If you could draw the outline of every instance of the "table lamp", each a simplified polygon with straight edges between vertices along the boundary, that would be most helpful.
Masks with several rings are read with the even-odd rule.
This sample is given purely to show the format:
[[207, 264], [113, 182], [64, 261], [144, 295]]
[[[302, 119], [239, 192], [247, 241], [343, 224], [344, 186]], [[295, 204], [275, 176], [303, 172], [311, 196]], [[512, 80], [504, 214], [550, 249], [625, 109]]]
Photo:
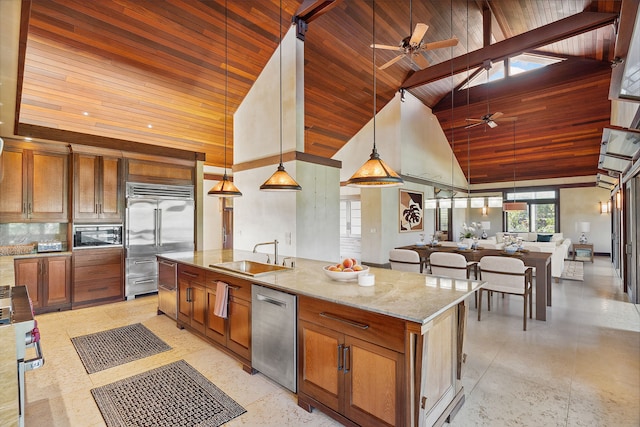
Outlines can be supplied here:
[[491, 223], [489, 222], [491, 221], [482, 221], [481, 223], [482, 233], [481, 238], [483, 239], [487, 239], [488, 235], [487, 236], [487, 231], [490, 230]]
[[579, 225], [579, 231], [581, 232], [581, 236], [579, 238], [579, 243], [582, 244], [586, 244], [587, 242], [587, 238], [585, 234], [590, 232], [590, 222], [580, 222]]

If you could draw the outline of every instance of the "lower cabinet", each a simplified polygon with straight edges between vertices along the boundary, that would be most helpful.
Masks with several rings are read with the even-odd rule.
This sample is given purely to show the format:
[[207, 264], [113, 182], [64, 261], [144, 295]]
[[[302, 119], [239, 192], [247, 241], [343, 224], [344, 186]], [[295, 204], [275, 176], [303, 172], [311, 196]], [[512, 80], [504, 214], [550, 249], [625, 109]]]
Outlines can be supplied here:
[[405, 328], [402, 320], [306, 297], [299, 296], [298, 349], [298, 404], [305, 408], [322, 406], [355, 423], [370, 426], [405, 426], [405, 359], [404, 352]]
[[201, 334], [205, 334], [206, 324], [207, 292], [205, 286], [205, 270], [200, 268], [179, 264], [178, 267], [178, 326], [187, 326]]
[[[192, 330], [201, 334], [224, 350], [233, 355], [243, 364], [243, 369], [252, 373], [251, 362], [251, 282], [239, 278], [184, 264], [178, 264], [178, 327], [188, 327]], [[219, 317], [214, 313], [217, 294], [217, 285], [220, 280], [228, 285], [227, 318]]]
[[16, 285], [26, 285], [36, 314], [50, 311], [71, 309], [71, 255], [61, 255], [59, 256], [47, 256], [14, 259], [15, 281]]
[[73, 308], [124, 300], [124, 260], [122, 248], [102, 248], [100, 249], [82, 249], [73, 252]]

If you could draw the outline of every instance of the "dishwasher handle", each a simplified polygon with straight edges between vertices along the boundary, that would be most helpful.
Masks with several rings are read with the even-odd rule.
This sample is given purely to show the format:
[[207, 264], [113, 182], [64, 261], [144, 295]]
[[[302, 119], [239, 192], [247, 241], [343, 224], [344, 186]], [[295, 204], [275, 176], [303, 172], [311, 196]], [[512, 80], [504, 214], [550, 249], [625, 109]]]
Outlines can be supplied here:
[[286, 307], [287, 303], [270, 297], [259, 294], [257, 294], [257, 297], [258, 301], [262, 301], [281, 307]]

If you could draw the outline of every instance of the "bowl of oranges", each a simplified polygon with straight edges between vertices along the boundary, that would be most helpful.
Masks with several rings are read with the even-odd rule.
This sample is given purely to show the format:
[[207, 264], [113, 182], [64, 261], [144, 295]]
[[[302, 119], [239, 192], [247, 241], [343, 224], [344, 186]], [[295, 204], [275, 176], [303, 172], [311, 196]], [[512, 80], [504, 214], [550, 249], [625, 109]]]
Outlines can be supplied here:
[[331, 279], [337, 281], [350, 281], [357, 280], [358, 276], [363, 273], [368, 273], [369, 267], [358, 264], [356, 260], [352, 258], [344, 258], [342, 262], [323, 267], [324, 273]]

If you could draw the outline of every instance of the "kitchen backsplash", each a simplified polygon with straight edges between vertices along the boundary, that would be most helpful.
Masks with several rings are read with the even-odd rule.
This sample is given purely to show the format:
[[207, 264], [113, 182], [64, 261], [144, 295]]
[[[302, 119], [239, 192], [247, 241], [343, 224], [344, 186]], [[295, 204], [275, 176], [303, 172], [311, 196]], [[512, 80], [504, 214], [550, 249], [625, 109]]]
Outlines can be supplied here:
[[67, 237], [67, 230], [68, 224], [64, 223], [2, 223], [0, 226], [0, 246], [27, 244], [39, 242], [57, 240], [66, 243]]

